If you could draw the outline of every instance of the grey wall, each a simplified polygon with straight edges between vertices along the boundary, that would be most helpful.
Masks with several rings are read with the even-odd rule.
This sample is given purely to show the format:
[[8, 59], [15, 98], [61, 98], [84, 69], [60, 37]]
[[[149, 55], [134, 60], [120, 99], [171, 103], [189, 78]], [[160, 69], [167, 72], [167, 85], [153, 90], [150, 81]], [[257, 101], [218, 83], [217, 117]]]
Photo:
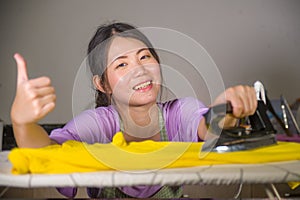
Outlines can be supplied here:
[[[251, 84], [256, 80], [261, 80], [265, 85], [271, 98], [278, 98], [281, 93], [291, 102], [300, 97], [300, 5], [300, 1], [296, 0], [234, 0], [220, 1], [212, 0], [208, 1], [190, 0], [153, 0], [149, 1], [135, 0], [88, 0], [84, 1], [78, 0], [0, 0], [0, 118], [4, 119], [6, 123], [10, 122], [9, 114], [16, 87], [16, 66], [12, 57], [15, 52], [19, 52], [24, 55], [27, 60], [29, 75], [32, 78], [45, 75], [51, 78], [57, 94], [57, 105], [55, 110], [41, 121], [46, 123], [65, 122], [72, 118], [72, 102], [80, 101], [75, 106], [75, 114], [84, 108], [92, 106], [92, 95], [88, 82], [83, 80], [76, 83], [75, 78], [84, 58], [87, 45], [97, 26], [109, 20], [118, 20], [132, 23], [140, 27], [162, 27], [176, 30], [187, 35], [195, 40], [204, 47], [216, 64], [221, 74], [226, 87], [238, 84]], [[197, 94], [205, 103], [209, 103], [206, 87], [203, 81], [191, 80]], [[172, 60], [167, 56], [166, 60], [178, 67], [183, 67], [185, 62]], [[79, 85], [73, 94], [73, 88], [74, 82]], [[88, 102], [88, 106], [82, 105], [82, 101]], [[81, 91], [85, 96], [78, 95]], [[195, 78], [191, 74], [191, 79]]]

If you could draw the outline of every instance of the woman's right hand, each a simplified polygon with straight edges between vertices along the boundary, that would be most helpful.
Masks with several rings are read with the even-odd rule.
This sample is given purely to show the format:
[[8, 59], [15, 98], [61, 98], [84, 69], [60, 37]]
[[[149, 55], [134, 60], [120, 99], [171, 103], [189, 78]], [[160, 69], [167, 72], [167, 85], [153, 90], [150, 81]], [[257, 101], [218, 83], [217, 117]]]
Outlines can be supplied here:
[[17, 64], [17, 85], [16, 94], [11, 110], [11, 118], [12, 122], [16, 125], [24, 125], [34, 123], [36, 123], [54, 109], [55, 105], [56, 97], [54, 88], [51, 85], [51, 80], [47, 77], [41, 77], [33, 79], [28, 79], [27, 71], [26, 67], [26, 63], [23, 57], [19, 54], [15, 54], [14, 58]]

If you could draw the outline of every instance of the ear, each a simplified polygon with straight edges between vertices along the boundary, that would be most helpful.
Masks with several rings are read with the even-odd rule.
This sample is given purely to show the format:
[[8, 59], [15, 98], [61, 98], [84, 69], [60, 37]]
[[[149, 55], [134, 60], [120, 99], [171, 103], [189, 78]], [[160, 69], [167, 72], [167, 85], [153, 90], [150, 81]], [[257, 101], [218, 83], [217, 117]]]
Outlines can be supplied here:
[[101, 83], [101, 79], [98, 75], [94, 75], [93, 78], [93, 85], [100, 91], [104, 93], [106, 93], [106, 91], [103, 87]]

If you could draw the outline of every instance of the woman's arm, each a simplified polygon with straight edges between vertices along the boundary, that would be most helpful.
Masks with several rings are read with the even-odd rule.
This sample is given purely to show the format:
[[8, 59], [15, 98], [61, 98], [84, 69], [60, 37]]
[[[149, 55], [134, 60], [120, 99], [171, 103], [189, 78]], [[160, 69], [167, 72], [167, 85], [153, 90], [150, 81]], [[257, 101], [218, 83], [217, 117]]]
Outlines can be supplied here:
[[24, 59], [20, 54], [15, 54], [14, 58], [16, 60], [18, 69], [16, 94], [11, 110], [11, 119], [16, 140], [18, 147], [41, 147], [49, 145], [55, 143], [55, 142], [50, 139], [46, 131], [36, 123], [44, 117], [55, 108], [55, 102], [56, 98], [54, 89], [51, 85], [51, 80], [47, 77], [41, 77], [34, 79], [28, 79], [26, 64]]
[[14, 123], [13, 124], [12, 123], [13, 127], [14, 134], [18, 147], [27, 148], [38, 148], [47, 146], [52, 144], [56, 144], [56, 142], [55, 141], [50, 139], [47, 132], [39, 125], [35, 123], [30, 124], [18, 125]]

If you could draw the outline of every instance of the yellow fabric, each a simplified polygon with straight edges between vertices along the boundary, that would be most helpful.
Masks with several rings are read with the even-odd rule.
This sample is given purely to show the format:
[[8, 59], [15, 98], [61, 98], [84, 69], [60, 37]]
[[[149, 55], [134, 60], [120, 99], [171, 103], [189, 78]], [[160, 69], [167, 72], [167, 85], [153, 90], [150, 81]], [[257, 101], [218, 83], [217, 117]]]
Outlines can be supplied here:
[[288, 184], [290, 188], [294, 190], [295, 189], [299, 186], [300, 186], [300, 182], [289, 182]]
[[106, 144], [88, 144], [83, 142], [73, 141], [68, 141], [61, 145], [53, 145], [46, 147], [37, 149], [25, 148], [16, 148], [11, 151], [9, 155], [9, 159], [13, 165], [12, 174], [39, 173], [47, 173], [45, 174], [58, 173], [87, 172], [106, 170], [149, 170], [165, 168], [176, 168], [197, 166], [223, 164], [249, 164], [295, 160], [300, 160], [300, 144], [289, 142], [280, 142], [276, 145], [245, 151], [225, 153], [213, 153], [201, 152], [202, 142], [197, 143], [183, 142], [156, 142], [148, 140], [140, 142], [133, 142], [127, 143], [121, 133], [117, 133], [114, 138], [112, 143]]

